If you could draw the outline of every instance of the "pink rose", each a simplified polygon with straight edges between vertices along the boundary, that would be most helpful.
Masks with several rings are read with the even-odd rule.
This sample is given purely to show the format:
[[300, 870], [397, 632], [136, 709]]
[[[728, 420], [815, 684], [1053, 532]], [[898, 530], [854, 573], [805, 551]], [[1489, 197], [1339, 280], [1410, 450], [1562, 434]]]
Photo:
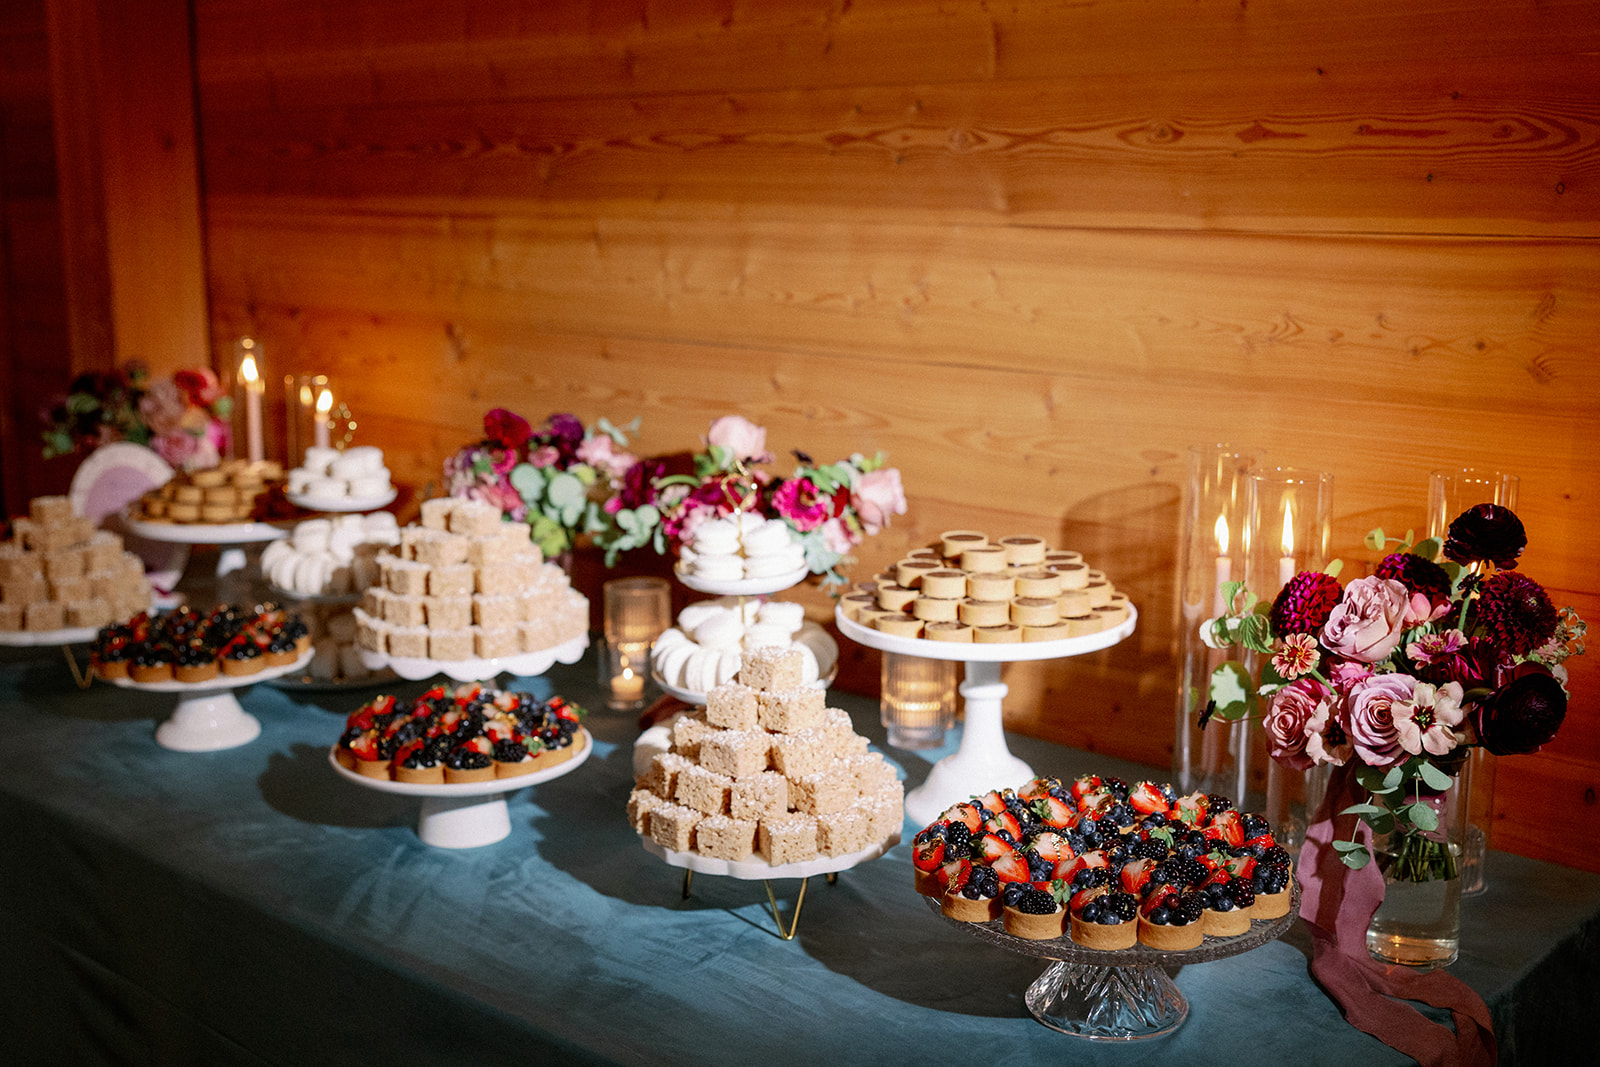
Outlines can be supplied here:
[[579, 461], [592, 466], [612, 480], [621, 480], [638, 460], [632, 453], [616, 451], [614, 439], [603, 432], [585, 440], [576, 448], [576, 455]]
[[1371, 677], [1373, 673], [1371, 665], [1360, 661], [1338, 658], [1332, 658], [1327, 661], [1324, 667], [1324, 673], [1336, 688], [1345, 694]]
[[855, 505], [866, 535], [875, 535], [888, 525], [891, 515], [906, 514], [907, 506], [899, 472], [897, 468], [881, 468], [861, 475], [852, 490]]
[[553, 446], [547, 445], [536, 449], [528, 454], [528, 463], [537, 468], [547, 468], [556, 464], [560, 457], [559, 451]]
[[849, 552], [853, 543], [848, 531], [841, 520], [837, 518], [830, 518], [821, 525], [824, 546], [831, 552], [842, 556]]
[[201, 440], [181, 431], [174, 431], [154, 435], [150, 442], [150, 448], [173, 468], [186, 469], [199, 451]]
[[1425, 750], [1432, 755], [1442, 755], [1452, 750], [1460, 741], [1455, 729], [1466, 718], [1461, 703], [1463, 692], [1459, 683], [1451, 682], [1438, 686], [1419, 682], [1415, 687], [1410, 702], [1393, 706], [1394, 721], [1401, 747], [1411, 755], [1419, 755]]
[[736, 459], [744, 461], [765, 462], [772, 458], [766, 451], [766, 430], [739, 415], [727, 415], [716, 420], [711, 424], [707, 437], [707, 444], [724, 448]]
[[139, 412], [154, 436], [167, 435], [180, 432], [183, 417], [188, 407], [187, 399], [179, 388], [170, 380], [163, 379], [152, 383], [139, 402]]
[[1355, 751], [1367, 764], [1376, 768], [1385, 768], [1402, 761], [1407, 756], [1395, 720], [1398, 708], [1401, 715], [1407, 714], [1417, 682], [1411, 675], [1392, 673], [1374, 676], [1354, 690], [1348, 701], [1348, 728]]
[[1346, 588], [1343, 599], [1334, 609], [1322, 631], [1322, 643], [1334, 653], [1368, 663], [1376, 663], [1388, 657], [1397, 646], [1405, 630], [1410, 598], [1404, 586], [1398, 581], [1371, 576], [1352, 581]]
[[1319, 707], [1326, 709], [1337, 699], [1333, 691], [1316, 679], [1302, 678], [1283, 687], [1272, 695], [1264, 720], [1270, 755], [1276, 760], [1296, 770], [1310, 769], [1314, 761], [1306, 752], [1308, 725]]

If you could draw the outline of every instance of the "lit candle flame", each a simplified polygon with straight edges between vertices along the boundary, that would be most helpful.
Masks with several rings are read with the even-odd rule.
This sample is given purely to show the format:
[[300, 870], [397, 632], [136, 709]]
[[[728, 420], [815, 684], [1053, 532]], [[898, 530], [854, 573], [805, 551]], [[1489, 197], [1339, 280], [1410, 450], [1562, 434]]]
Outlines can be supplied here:
[[333, 400], [331, 390], [324, 388], [318, 393], [316, 404], [316, 410], [319, 415], [324, 417], [331, 411], [333, 404]]
[[259, 381], [259, 374], [255, 360], [252, 355], [246, 355], [240, 363], [240, 374], [243, 379], [252, 386]]
[[1294, 536], [1292, 503], [1285, 501], [1281, 539], [1282, 553], [1283, 557], [1292, 557], [1294, 553]]
[[1217, 544], [1219, 557], [1228, 555], [1229, 539], [1229, 528], [1225, 516], [1219, 514], [1214, 527], [1214, 533]]

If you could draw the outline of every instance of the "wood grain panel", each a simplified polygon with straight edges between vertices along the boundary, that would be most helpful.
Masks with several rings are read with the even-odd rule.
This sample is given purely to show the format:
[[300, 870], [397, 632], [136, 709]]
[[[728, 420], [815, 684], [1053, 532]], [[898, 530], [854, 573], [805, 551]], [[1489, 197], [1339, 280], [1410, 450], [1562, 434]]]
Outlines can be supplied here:
[[1594, 148], [1600, 140], [1600, 56], [1522, 70], [1464, 71], [1450, 62], [1359, 65], [1330, 76], [1288, 67], [1219, 86], [1211, 73], [1077, 76], [1048, 81], [770, 93], [673, 95], [438, 106], [319, 102], [311, 107], [230, 110], [213, 99], [206, 115], [208, 178], [218, 192], [519, 199], [556, 203], [577, 199], [663, 204], [737, 202], [753, 208], [860, 209], [964, 220], [1088, 225], [1343, 231], [1358, 217], [1364, 230], [1386, 232], [1595, 234], [1600, 231], [1600, 195]]

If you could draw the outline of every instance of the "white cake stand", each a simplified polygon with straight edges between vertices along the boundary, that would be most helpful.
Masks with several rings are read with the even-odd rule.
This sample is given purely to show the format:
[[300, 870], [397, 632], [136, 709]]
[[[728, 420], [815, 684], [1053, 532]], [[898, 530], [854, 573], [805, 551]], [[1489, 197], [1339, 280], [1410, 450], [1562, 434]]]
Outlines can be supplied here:
[[793, 587], [805, 578], [811, 571], [806, 567], [771, 577], [733, 579], [706, 579], [684, 571], [679, 567], [674, 567], [674, 576], [684, 586], [695, 591], [722, 596], [753, 596], [773, 594]]
[[329, 749], [328, 762], [340, 776], [358, 785], [382, 792], [422, 798], [416, 832], [426, 844], [442, 848], [463, 849], [479, 847], [497, 842], [509, 835], [511, 827], [505, 796], [519, 789], [564, 776], [582, 765], [593, 751], [593, 743], [586, 729], [580, 728], [572, 740], [576, 753], [564, 762], [520, 776], [474, 783], [426, 785], [369, 778], [345, 767], [337, 761], [336, 749]]
[[1088, 635], [1051, 641], [984, 644], [931, 641], [888, 634], [850, 620], [836, 607], [835, 619], [841, 633], [864, 646], [898, 654], [966, 663], [966, 678], [959, 688], [964, 701], [965, 722], [960, 749], [935, 764], [924, 783], [905, 795], [907, 817], [920, 824], [930, 823], [951, 805], [1004, 783], [1018, 787], [1035, 776], [1028, 764], [1010, 753], [1004, 737], [1002, 703], [1008, 688], [1001, 680], [1002, 663], [1064, 658], [1110, 648], [1134, 632], [1138, 612], [1130, 605], [1128, 618], [1112, 628]]
[[0, 631], [0, 647], [62, 646], [87, 643], [94, 640], [98, 632], [98, 628], [90, 627], [72, 627], [46, 631]]
[[155, 522], [124, 516], [124, 524], [129, 532], [151, 541], [188, 545], [216, 545], [223, 549], [219, 556], [216, 576], [220, 578], [246, 567], [246, 557], [241, 546], [274, 541], [288, 537], [290, 530], [264, 522], [208, 523]]
[[590, 638], [586, 632], [566, 642], [548, 649], [497, 658], [479, 658], [449, 661], [418, 657], [395, 657], [388, 654], [362, 649], [361, 656], [364, 664], [371, 670], [391, 669], [402, 678], [409, 680], [422, 680], [442, 673], [458, 682], [485, 681], [506, 672], [519, 677], [534, 677], [542, 674], [558, 661], [565, 664], [577, 663], [588, 646]]
[[392, 486], [387, 492], [365, 497], [348, 497], [330, 500], [318, 498], [298, 493], [285, 493], [285, 497], [290, 503], [309, 511], [328, 513], [352, 513], [373, 511], [385, 507], [397, 498], [397, 490]]
[[149, 692], [181, 694], [172, 715], [157, 727], [154, 740], [162, 747], [179, 752], [210, 752], [241, 746], [255, 739], [261, 730], [259, 720], [242, 709], [233, 691], [301, 670], [314, 656], [309, 649], [293, 663], [263, 669], [253, 674], [241, 676], [222, 674], [208, 681], [191, 683], [172, 681], [142, 683], [128, 678], [104, 679], [119, 687]]

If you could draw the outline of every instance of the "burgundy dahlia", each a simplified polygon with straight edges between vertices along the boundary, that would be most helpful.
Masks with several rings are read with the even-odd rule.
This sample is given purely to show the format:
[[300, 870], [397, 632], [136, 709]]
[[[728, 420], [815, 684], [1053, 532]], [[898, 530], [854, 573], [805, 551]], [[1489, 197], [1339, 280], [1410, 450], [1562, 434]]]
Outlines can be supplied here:
[[531, 425], [523, 418], [515, 413], [503, 408], [495, 408], [486, 413], [484, 420], [484, 430], [486, 440], [508, 450], [518, 449], [527, 442], [532, 433]]
[[1564, 719], [1567, 703], [1567, 695], [1560, 684], [1544, 665], [1524, 663], [1518, 666], [1504, 686], [1479, 702], [1471, 709], [1470, 718], [1479, 740], [1488, 751], [1497, 755], [1532, 754], [1555, 737]]
[[1442, 567], [1431, 561], [1409, 553], [1394, 553], [1385, 557], [1378, 566], [1375, 573], [1378, 577], [1400, 581], [1409, 593], [1426, 595], [1431, 603], [1438, 604], [1448, 602], [1451, 591], [1451, 579]]
[[1482, 585], [1478, 607], [1478, 624], [1508, 653], [1514, 655], [1525, 654], [1549, 641], [1554, 634], [1558, 623], [1558, 613], [1545, 591], [1537, 582], [1515, 571], [1500, 571], [1486, 579]]
[[1509, 508], [1489, 503], [1481, 503], [1465, 511], [1450, 524], [1443, 552], [1446, 558], [1464, 565], [1480, 561], [1491, 561], [1503, 569], [1515, 569], [1518, 558], [1528, 542], [1523, 523]]
[[1336, 579], [1326, 573], [1306, 571], [1297, 574], [1285, 585], [1276, 598], [1269, 615], [1274, 634], [1280, 637], [1295, 633], [1318, 634], [1342, 598], [1343, 591]]

